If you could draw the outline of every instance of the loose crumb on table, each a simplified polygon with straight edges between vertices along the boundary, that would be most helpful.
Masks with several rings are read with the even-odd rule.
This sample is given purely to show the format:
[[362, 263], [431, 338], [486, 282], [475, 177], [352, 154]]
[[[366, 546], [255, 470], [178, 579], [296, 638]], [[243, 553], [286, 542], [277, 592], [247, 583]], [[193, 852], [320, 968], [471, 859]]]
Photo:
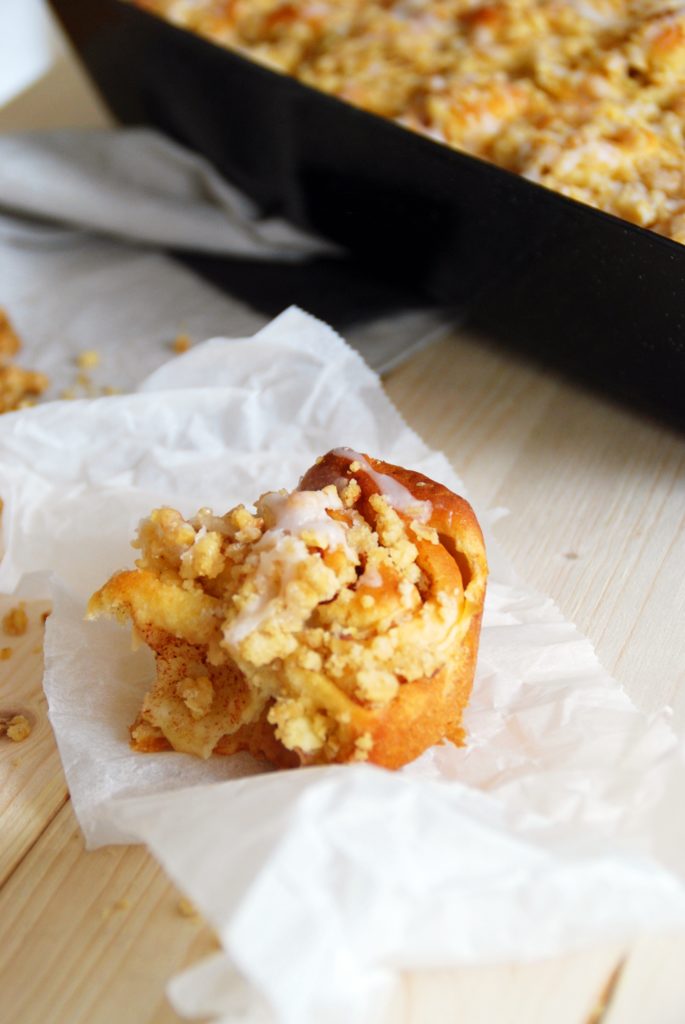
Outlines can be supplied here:
[[8, 317], [4, 309], [0, 308], [0, 363], [8, 358], [12, 358], [21, 348], [21, 342]]
[[138, 4], [261, 63], [454, 148], [486, 160], [568, 196], [685, 243], [685, 163], [682, 156], [685, 133], [685, 7], [660, 0], [472, 0], [292, 0], [192, 0], [134, 0]]
[[85, 350], [79, 353], [76, 358], [76, 363], [79, 368], [83, 370], [95, 368], [100, 364], [100, 353], [96, 350], [92, 349], [90, 350]]
[[27, 370], [13, 364], [4, 366], [0, 365], [0, 413], [12, 412], [33, 403], [33, 399], [42, 394], [49, 385], [49, 379], [46, 375], [36, 371]]
[[30, 721], [23, 715], [14, 715], [8, 718], [0, 715], [0, 736], [5, 735], [14, 742], [21, 742], [28, 738], [32, 731]]
[[178, 900], [177, 907], [178, 913], [183, 917], [190, 919], [195, 919], [199, 917], [199, 913], [197, 909], [191, 901], [184, 897], [182, 897]]
[[28, 628], [28, 618], [23, 601], [9, 610], [2, 619], [2, 625], [4, 633], [9, 636], [13, 636], [17, 637], [25, 634]]
[[172, 343], [172, 349], [175, 354], [181, 354], [187, 351], [191, 346], [192, 342], [190, 336], [185, 333], [179, 333]]

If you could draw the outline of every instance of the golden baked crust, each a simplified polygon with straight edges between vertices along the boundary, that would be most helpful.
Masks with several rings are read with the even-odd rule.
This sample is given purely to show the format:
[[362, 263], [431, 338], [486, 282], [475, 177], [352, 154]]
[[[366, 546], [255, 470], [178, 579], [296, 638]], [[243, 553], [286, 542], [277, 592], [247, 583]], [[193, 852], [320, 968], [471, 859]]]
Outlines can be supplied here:
[[490, 161], [574, 198], [685, 243], [685, 8], [665, 0], [387, 0], [135, 0], [140, 5], [313, 86], [452, 146]]
[[131, 730], [132, 745], [143, 752], [173, 748], [204, 757], [246, 750], [279, 766], [366, 760], [391, 768], [400, 767], [440, 740], [462, 741], [461, 718], [473, 681], [487, 573], [482, 534], [469, 503], [426, 476], [341, 448], [323, 457], [306, 473], [295, 492], [266, 493], [256, 503], [254, 514], [241, 505], [220, 517], [203, 508], [192, 521], [171, 509], [157, 509], [139, 528], [137, 569], [116, 574], [90, 599], [89, 618], [105, 613], [132, 620], [136, 635], [156, 653], [157, 677]]

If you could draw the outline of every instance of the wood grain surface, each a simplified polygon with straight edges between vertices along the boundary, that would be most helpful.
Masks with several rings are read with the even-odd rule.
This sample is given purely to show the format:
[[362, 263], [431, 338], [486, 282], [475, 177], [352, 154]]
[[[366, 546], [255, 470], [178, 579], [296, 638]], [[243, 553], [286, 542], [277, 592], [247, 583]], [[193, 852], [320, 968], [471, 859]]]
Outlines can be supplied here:
[[[387, 378], [387, 390], [409, 422], [429, 444], [447, 452], [479, 506], [506, 507], [510, 513], [498, 524], [497, 537], [525, 581], [548, 593], [593, 641], [605, 666], [621, 681], [639, 706], [651, 710], [671, 703], [678, 728], [685, 726], [685, 440], [473, 338], [451, 335], [415, 356]], [[178, 1019], [163, 996], [166, 981], [174, 972], [215, 948], [214, 937], [198, 918], [181, 914], [178, 894], [144, 849], [117, 847], [86, 853], [70, 807], [41, 691], [42, 606], [31, 606], [28, 635], [0, 642], [13, 648], [11, 658], [0, 662], [0, 708], [25, 712], [34, 729], [22, 744], [0, 737], [0, 1019], [8, 1024], [165, 1024]], [[534, 964], [408, 974], [386, 1024], [681, 1024], [685, 1019], [685, 935], [649, 935], [629, 948], [620, 943]], [[68, 56], [43, 80], [0, 112], [0, 131], [107, 123], [106, 115]], [[10, 598], [0, 598], [0, 614], [10, 605]]]

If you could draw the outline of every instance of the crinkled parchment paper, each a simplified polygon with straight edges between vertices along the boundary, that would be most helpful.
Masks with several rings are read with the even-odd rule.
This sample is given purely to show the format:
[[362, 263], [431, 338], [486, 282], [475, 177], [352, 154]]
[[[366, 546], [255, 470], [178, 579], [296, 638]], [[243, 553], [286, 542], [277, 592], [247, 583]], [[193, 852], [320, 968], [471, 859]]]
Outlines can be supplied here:
[[202, 762], [182, 754], [139, 755], [129, 751], [127, 730], [154, 669], [147, 650], [132, 651], [129, 632], [109, 622], [83, 623], [84, 602], [113, 570], [132, 564], [131, 540], [138, 518], [165, 502], [190, 515], [206, 504], [221, 512], [266, 490], [292, 486], [317, 455], [341, 443], [417, 469], [464, 491], [445, 457], [428, 450], [392, 407], [373, 372], [329, 328], [292, 308], [250, 340], [210, 340], [156, 370], [134, 395], [40, 406], [0, 418], [0, 492], [5, 501], [0, 591], [54, 594], [54, 611], [47, 624], [45, 689], [72, 799], [88, 843], [143, 841], [216, 929], [225, 951], [173, 980], [169, 992], [179, 1012], [212, 1014], [225, 1021], [336, 1024], [375, 1020], [402, 969], [535, 958], [645, 929], [685, 923], [685, 835], [679, 807], [685, 775], [682, 747], [664, 715], [643, 716], [599, 665], [591, 646], [547, 599], [519, 584], [490, 541], [491, 575], [474, 696], [465, 718], [470, 737], [465, 748], [437, 747], [398, 774], [364, 765], [269, 772], [246, 756]]

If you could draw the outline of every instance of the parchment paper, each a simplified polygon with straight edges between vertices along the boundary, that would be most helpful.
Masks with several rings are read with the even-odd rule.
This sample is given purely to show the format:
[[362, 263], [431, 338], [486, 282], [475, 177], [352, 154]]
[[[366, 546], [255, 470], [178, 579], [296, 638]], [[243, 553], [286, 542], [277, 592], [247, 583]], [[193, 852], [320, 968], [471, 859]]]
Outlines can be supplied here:
[[271, 773], [246, 757], [201, 762], [180, 753], [140, 756], [129, 751], [126, 732], [154, 670], [147, 651], [132, 652], [128, 631], [109, 622], [83, 623], [84, 601], [113, 571], [134, 561], [129, 545], [138, 518], [165, 502], [188, 514], [207, 504], [221, 512], [268, 489], [292, 486], [317, 455], [341, 443], [420, 470], [465, 493], [446, 458], [427, 449], [392, 407], [371, 370], [329, 328], [292, 308], [249, 341], [211, 340], [153, 372], [136, 395], [48, 404], [0, 418], [0, 493], [5, 502], [0, 590], [44, 594], [50, 581], [55, 604], [47, 626], [45, 688], [74, 806], [89, 845], [143, 840], [216, 929], [225, 952], [173, 981], [171, 996], [180, 1012], [233, 1021], [331, 1024], [373, 1021], [392, 995], [400, 969], [535, 958], [655, 927], [685, 925], [684, 839], [680, 801], [685, 775], [682, 744], [670, 728], [667, 714], [643, 716], [599, 665], [591, 646], [548, 600], [518, 582], [490, 536], [487, 514], [482, 510], [492, 569], [474, 697], [465, 717], [470, 739], [463, 749], [439, 746], [397, 774], [363, 765]]

